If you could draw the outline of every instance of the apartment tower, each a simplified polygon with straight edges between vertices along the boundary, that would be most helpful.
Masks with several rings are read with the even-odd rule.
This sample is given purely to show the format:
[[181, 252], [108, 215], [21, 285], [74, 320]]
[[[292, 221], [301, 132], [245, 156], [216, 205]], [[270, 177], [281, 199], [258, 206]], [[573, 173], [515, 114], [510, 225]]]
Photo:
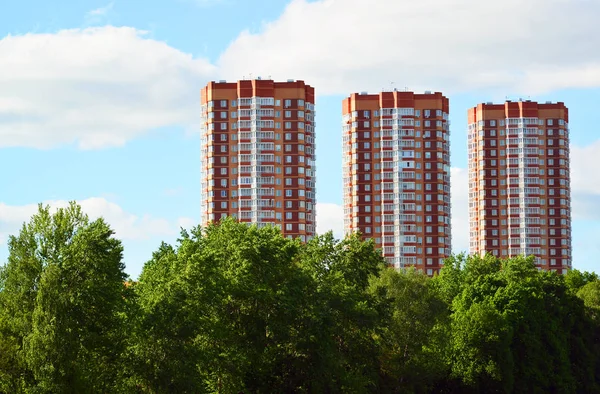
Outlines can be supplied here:
[[565, 273], [571, 266], [571, 227], [568, 110], [562, 102], [542, 104], [528, 100], [506, 101], [502, 104], [480, 104], [468, 110], [469, 192], [470, 253], [482, 255], [488, 253], [504, 258], [521, 255], [535, 255], [537, 267]]
[[280, 227], [284, 236], [308, 240], [315, 235], [315, 196], [314, 89], [302, 81], [277, 82], [259, 79], [250, 80], [210, 82], [201, 92], [201, 223], [205, 225], [226, 216], [232, 216], [242, 222], [253, 223], [259, 226], [273, 225]]
[[419, 94], [411, 92], [390, 91], [377, 94], [355, 93], [343, 100], [343, 156], [344, 224], [346, 234], [359, 231], [364, 239], [373, 238], [389, 264], [397, 268], [413, 266], [431, 275], [439, 271], [445, 258], [451, 254], [451, 240], [450, 181], [449, 100], [439, 92]]

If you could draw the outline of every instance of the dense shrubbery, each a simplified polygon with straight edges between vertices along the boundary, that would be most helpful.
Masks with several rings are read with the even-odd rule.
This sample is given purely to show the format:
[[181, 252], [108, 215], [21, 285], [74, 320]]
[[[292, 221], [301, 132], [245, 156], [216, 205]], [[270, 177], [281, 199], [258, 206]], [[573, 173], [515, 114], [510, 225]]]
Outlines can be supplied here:
[[403, 272], [387, 269], [373, 244], [351, 237], [340, 242], [327, 233], [304, 245], [284, 238], [273, 228], [257, 229], [226, 220], [217, 226], [183, 232], [176, 246], [162, 244], [146, 264], [138, 282], [125, 282], [121, 244], [103, 220], [91, 221], [74, 205], [53, 215], [43, 207], [9, 244], [9, 261], [0, 270], [0, 393], [71, 393], [201, 393], [206, 392], [245, 393], [465, 393], [522, 392], [589, 393], [600, 392], [600, 282], [595, 274], [572, 271], [565, 276], [537, 271], [531, 260], [456, 256], [448, 260], [440, 275], [432, 279], [412, 270]]

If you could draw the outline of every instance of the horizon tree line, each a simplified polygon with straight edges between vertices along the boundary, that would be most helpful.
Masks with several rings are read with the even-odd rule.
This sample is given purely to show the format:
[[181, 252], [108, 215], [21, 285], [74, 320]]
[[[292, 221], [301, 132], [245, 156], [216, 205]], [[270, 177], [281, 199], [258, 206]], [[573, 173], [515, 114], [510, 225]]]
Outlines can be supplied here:
[[226, 219], [212, 225], [183, 230], [175, 245], [161, 243], [147, 261], [138, 280], [132, 282], [125, 272], [122, 243], [103, 219], [91, 221], [75, 202], [53, 213], [44, 206], [8, 240], [9, 257], [0, 270], [0, 393], [440, 393], [600, 393], [600, 281], [597, 274], [572, 270], [565, 275], [537, 270], [531, 258], [456, 255], [447, 259], [439, 275], [429, 277], [413, 269], [390, 270], [372, 241], [363, 241], [356, 233], [339, 241], [329, 232], [306, 243], [284, 238], [276, 228], [258, 228]]

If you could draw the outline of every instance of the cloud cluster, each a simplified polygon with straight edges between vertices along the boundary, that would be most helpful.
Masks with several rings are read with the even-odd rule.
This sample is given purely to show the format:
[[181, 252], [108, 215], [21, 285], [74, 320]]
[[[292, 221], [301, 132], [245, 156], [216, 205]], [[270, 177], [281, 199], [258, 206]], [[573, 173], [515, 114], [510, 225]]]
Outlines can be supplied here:
[[600, 86], [600, 36], [597, 32], [597, 16], [600, 12], [600, 2], [592, 0], [508, 0], [497, 2], [470, 0], [398, 0], [394, 1], [334, 0], [292, 0], [278, 20], [266, 24], [259, 33], [242, 32], [222, 55], [218, 63], [220, 76], [237, 78], [250, 73], [268, 75], [280, 79], [301, 78], [316, 86], [319, 94], [346, 94], [350, 92], [388, 88], [392, 80], [399, 89], [406, 86], [414, 90], [441, 90], [447, 93], [476, 89], [501, 90], [502, 94], [519, 93], [534, 94], [559, 88]]
[[107, 26], [84, 29], [62, 30], [55, 34], [31, 34], [4, 37], [0, 41], [0, 147], [21, 146], [47, 148], [76, 143], [81, 149], [91, 149], [122, 145], [141, 134], [164, 126], [177, 125], [185, 127], [196, 123], [199, 91], [216, 68], [205, 60], [195, 58], [164, 43], [145, 37], [146, 33], [132, 28]]
[[[175, 223], [167, 220], [146, 215], [140, 217], [127, 212], [117, 204], [101, 197], [94, 197], [78, 201], [84, 211], [92, 220], [97, 218], [102, 217], [109, 223], [115, 232], [116, 237], [123, 240], [146, 240], [155, 237], [170, 237], [177, 234], [180, 227], [189, 228], [196, 224], [192, 218], [180, 217]], [[0, 203], [0, 246], [5, 245], [9, 235], [17, 234], [23, 223], [28, 222], [32, 215], [37, 212], [37, 204], [14, 206]], [[69, 206], [67, 201], [57, 200], [59, 201], [45, 201], [43, 205], [50, 205], [53, 210]]]
[[571, 188], [581, 194], [593, 194], [600, 195], [600, 178], [598, 175], [598, 161], [600, 158], [600, 139], [586, 146], [582, 146], [572, 145], [570, 150], [571, 166]]
[[597, 207], [600, 206], [600, 178], [598, 175], [598, 164], [600, 157], [600, 139], [587, 146], [583, 146], [571, 145], [571, 179], [572, 201], [572, 211], [573, 219], [578, 220], [600, 220], [600, 212]]
[[[600, 35], [596, 34], [596, 17], [600, 12], [598, 0], [509, 0], [493, 3], [474, 0], [371, 1], [353, 0], [292, 0], [278, 19], [266, 24], [259, 33], [241, 32], [214, 64], [148, 37], [145, 32], [131, 27], [97, 27], [59, 31], [54, 34], [30, 34], [4, 37], [0, 41], [0, 147], [17, 146], [47, 148], [74, 143], [85, 149], [119, 146], [149, 130], [172, 125], [189, 126], [197, 123], [198, 91], [207, 81], [216, 77], [232, 80], [248, 74], [270, 76], [277, 79], [298, 78], [317, 86], [317, 94], [337, 94], [385, 88], [407, 86], [413, 90], [440, 89], [447, 93], [477, 89], [481, 90], [533, 94], [560, 88], [600, 86]], [[89, 17], [104, 17], [113, 6], [109, 5], [89, 12]], [[199, 4], [207, 4], [207, 0], [194, 0]]]
[[343, 238], [344, 234], [344, 219], [343, 208], [341, 205], [333, 203], [316, 203], [316, 216], [317, 226], [316, 230], [319, 235], [332, 230], [334, 236], [339, 239]]

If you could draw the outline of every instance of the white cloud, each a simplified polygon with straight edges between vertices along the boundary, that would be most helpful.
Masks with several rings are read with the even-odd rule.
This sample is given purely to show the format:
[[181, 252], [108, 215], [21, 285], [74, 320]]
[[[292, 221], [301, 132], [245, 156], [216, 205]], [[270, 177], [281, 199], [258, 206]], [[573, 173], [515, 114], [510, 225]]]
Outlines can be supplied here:
[[595, 0], [507, 0], [500, 2], [472, 0], [398, 0], [394, 1], [332, 0], [292, 0], [278, 20], [264, 26], [262, 31], [256, 34], [244, 31], [219, 58], [220, 76], [230, 79], [249, 75], [271, 75], [276, 79], [298, 78], [316, 86], [318, 94], [343, 94], [366, 90], [377, 91], [393, 82], [400, 88], [407, 86], [414, 90], [441, 90], [447, 93], [480, 89], [511, 94], [523, 93], [534, 94], [559, 88], [600, 86], [600, 37], [597, 33], [597, 16], [600, 12], [600, 2]]
[[600, 273], [600, 269], [597, 256], [600, 254], [600, 245], [598, 242], [598, 235], [600, 232], [600, 221], [582, 223], [580, 226], [574, 226], [572, 234], [573, 252], [573, 267], [579, 270]]
[[199, 224], [199, 221], [191, 218], [185, 217], [183, 217], [178, 219], [177, 223], [177, 227], [178, 231], [182, 228], [186, 230], [191, 230], [191, 229]]
[[[192, 219], [183, 217], [178, 219], [175, 223], [148, 215], [138, 216], [127, 212], [118, 205], [103, 198], [95, 197], [78, 201], [84, 211], [92, 220], [102, 216], [115, 232], [116, 237], [123, 240], [146, 240], [155, 237], [170, 237], [177, 234], [181, 225], [187, 228], [194, 222]], [[24, 222], [28, 222], [33, 214], [37, 212], [37, 204], [14, 206], [0, 203], [0, 245], [4, 245], [11, 234], [16, 235]], [[54, 209], [69, 206], [67, 201], [57, 200], [59, 201], [45, 201], [43, 205], [49, 205]]]
[[468, 200], [468, 170], [464, 168], [451, 168], [451, 209], [452, 245], [453, 253], [469, 252], [469, 223]]
[[29, 34], [18, 36], [7, 36], [0, 40], [0, 147], [15, 146], [46, 148], [75, 143], [83, 150], [122, 145], [131, 139], [156, 128], [173, 125], [189, 127], [197, 122], [200, 89], [215, 71], [215, 67], [205, 60], [180, 51], [164, 43], [144, 37], [146, 33], [133, 28], [105, 26], [85, 29], [62, 30], [55, 34]]
[[344, 237], [343, 214], [343, 208], [341, 205], [332, 203], [316, 203], [316, 222], [317, 226], [316, 230], [319, 235], [331, 230], [336, 238], [341, 239]]
[[571, 162], [572, 214], [574, 220], [600, 220], [600, 212], [598, 209], [600, 202], [600, 176], [598, 176], [598, 169], [600, 166], [600, 139], [586, 146], [582, 146], [572, 145], [570, 154]]
[[600, 166], [600, 139], [584, 147], [572, 145], [570, 150], [571, 166], [571, 186], [574, 192], [581, 194], [593, 194], [600, 195], [600, 177], [598, 174], [598, 169]]
[[572, 217], [573, 221], [594, 221], [600, 226], [600, 212], [598, 208], [600, 205], [600, 194], [581, 194], [574, 190], [572, 192], [572, 202], [571, 206], [572, 212]]
[[103, 7], [98, 8], [90, 11], [86, 14], [86, 17], [104, 16], [110, 11], [111, 11], [114, 5], [114, 2], [110, 2], [110, 3]]

